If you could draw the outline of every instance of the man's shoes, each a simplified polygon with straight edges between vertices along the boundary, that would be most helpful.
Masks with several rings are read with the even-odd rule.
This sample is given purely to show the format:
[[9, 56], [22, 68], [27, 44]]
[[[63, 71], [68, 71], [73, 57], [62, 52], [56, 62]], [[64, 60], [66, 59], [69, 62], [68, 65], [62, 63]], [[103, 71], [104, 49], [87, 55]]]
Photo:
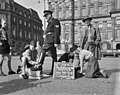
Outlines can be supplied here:
[[24, 79], [28, 79], [29, 78], [27, 74], [21, 74], [22, 78]]
[[1, 72], [0, 76], [6, 76], [6, 74], [2, 73]]
[[9, 75], [14, 74], [15, 74], [17, 73], [13, 71], [9, 71], [8, 73]]
[[18, 66], [17, 70], [17, 74], [21, 74], [22, 72], [22, 66]]

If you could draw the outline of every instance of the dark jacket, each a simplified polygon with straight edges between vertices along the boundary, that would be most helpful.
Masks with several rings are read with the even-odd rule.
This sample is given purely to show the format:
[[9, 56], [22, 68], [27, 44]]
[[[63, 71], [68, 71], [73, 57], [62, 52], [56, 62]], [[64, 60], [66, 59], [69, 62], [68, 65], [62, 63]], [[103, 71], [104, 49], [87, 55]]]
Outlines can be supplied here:
[[60, 44], [60, 38], [61, 32], [61, 28], [59, 20], [57, 19], [52, 18], [48, 23], [47, 27], [45, 31], [46, 38], [45, 36], [45, 38], [44, 43], [49, 44]]
[[64, 61], [69, 62], [69, 59], [73, 59], [74, 57], [75, 56], [71, 56], [70, 53], [71, 52], [67, 52], [63, 54], [58, 60], [58, 62], [60, 62]]

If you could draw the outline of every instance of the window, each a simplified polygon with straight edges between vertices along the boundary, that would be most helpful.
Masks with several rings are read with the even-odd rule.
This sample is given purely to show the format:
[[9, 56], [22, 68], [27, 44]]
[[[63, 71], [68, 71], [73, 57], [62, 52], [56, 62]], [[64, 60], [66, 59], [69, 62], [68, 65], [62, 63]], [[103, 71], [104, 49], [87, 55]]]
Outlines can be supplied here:
[[22, 12], [20, 11], [19, 10], [19, 14], [22, 15]]
[[51, 4], [51, 9], [54, 9], [55, 8], [55, 4]]
[[99, 28], [102, 28], [104, 26], [101, 24], [99, 24]]
[[24, 25], [26, 26], [26, 21], [24, 21]]
[[28, 32], [24, 31], [25, 35], [24, 34], [25, 38], [27, 38], [27, 33]]
[[66, 3], [65, 7], [66, 5], [65, 12], [66, 10], [65, 14], [66, 18], [67, 18], [71, 17], [72, 13], [71, 15], [71, 6], [70, 2], [66, 2]]
[[67, 18], [71, 17], [71, 9], [66, 9], [66, 15], [65, 13], [66, 17]]
[[111, 10], [111, 5], [107, 5], [107, 12], [108, 14]]
[[90, 15], [93, 16], [94, 14], [94, 8], [90, 8]]
[[116, 8], [119, 9], [120, 9], [120, 0], [117, 0], [117, 4]]
[[102, 7], [99, 7], [99, 14], [102, 14]]
[[63, 16], [62, 10], [59, 10], [59, 18], [62, 18]]
[[112, 34], [112, 32], [111, 31], [107, 31], [108, 36], [108, 40], [111, 40]]
[[37, 40], [39, 40], [39, 35], [37, 35]]
[[31, 38], [31, 33], [29, 31], [29, 35], [28, 36], [30, 40]]
[[8, 5], [9, 6], [7, 2], [5, 2], [5, 9], [8, 9]]
[[22, 38], [22, 30], [20, 30], [19, 36]]
[[69, 33], [67, 31], [65, 34], [65, 42], [66, 44], [69, 40]]
[[30, 16], [27, 17], [30, 19]]
[[99, 0], [99, 2], [103, 2], [105, 0]]
[[16, 20], [15, 16], [13, 19], [14, 23]]
[[71, 17], [72, 13], [71, 15], [71, 10], [69, 9], [66, 13], [66, 17]]
[[15, 7], [13, 7], [13, 12], [15, 12]]
[[74, 28], [75, 34], [75, 42], [78, 42], [78, 34], [77, 36], [78, 32], [78, 24], [75, 24], [75, 30]]
[[36, 25], [34, 25], [35, 30], [36, 29]]
[[40, 30], [41, 30], [40, 26], [39, 29]]
[[86, 16], [86, 9], [84, 7], [82, 10], [82, 16]]
[[98, 26], [101, 31], [103, 26], [104, 25], [100, 24], [98, 25]]
[[24, 14], [24, 17], [26, 17], [26, 14]]
[[70, 28], [68, 23], [67, 25], [66, 23], [65, 28], [65, 41], [69, 41], [69, 28]]
[[102, 37], [103, 40], [106, 40], [107, 36], [106, 37], [106, 33], [102, 33], [101, 37]]
[[22, 24], [22, 20], [19, 20], [19, 23]]
[[97, 2], [99, 0], [90, 0], [91, 3]]
[[28, 27], [30, 27], [30, 23], [28, 23]]
[[1, 5], [1, 9], [5, 9], [5, 3], [2, 3]]
[[62, 10], [62, 3], [60, 3], [59, 6], [59, 18], [62, 18], [63, 15]]
[[86, 2], [86, 0], [82, 0], [82, 4], [85, 4]]
[[112, 25], [113, 24], [109, 23], [108, 22], [107, 27], [111, 27]]
[[76, 0], [75, 5], [75, 9], [74, 7], [75, 12], [74, 15], [75, 13], [75, 18], [78, 18], [80, 13], [79, 11], [78, 13], [78, 2]]
[[119, 39], [120, 39], [120, 30], [117, 30], [116, 33], [116, 38]]
[[66, 24], [65, 27], [65, 32], [69, 32], [69, 24]]
[[16, 29], [17, 28], [13, 27], [12, 32], [14, 37], [16, 37]]
[[36, 40], [36, 34], [34, 34], [34, 40]]
[[116, 19], [116, 24], [120, 24], [120, 19], [118, 19], [117, 21]]

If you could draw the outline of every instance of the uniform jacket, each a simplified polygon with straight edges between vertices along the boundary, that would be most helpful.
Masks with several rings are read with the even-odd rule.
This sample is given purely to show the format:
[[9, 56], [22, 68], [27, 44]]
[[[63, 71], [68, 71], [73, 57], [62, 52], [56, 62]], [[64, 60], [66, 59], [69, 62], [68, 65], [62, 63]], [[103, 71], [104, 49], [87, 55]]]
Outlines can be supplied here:
[[[90, 24], [90, 30], [92, 33], [93, 34], [92, 37], [94, 40], [93, 44], [92, 42], [93, 46], [92, 44], [91, 46], [95, 47], [94, 54], [97, 59], [101, 59], [101, 53], [100, 44], [101, 38], [99, 28], [94, 25]], [[83, 25], [78, 35], [79, 35], [79, 44], [82, 48], [83, 49], [90, 50], [88, 49], [90, 46], [91, 45], [87, 44], [88, 36], [88, 27], [85, 23], [85, 25]], [[99, 44], [96, 44], [97, 43]]]
[[51, 18], [48, 22], [47, 29], [46, 27], [45, 33], [45, 37], [46, 35], [44, 42], [47, 44], [60, 44], [60, 41], [61, 29], [60, 23], [58, 19]]

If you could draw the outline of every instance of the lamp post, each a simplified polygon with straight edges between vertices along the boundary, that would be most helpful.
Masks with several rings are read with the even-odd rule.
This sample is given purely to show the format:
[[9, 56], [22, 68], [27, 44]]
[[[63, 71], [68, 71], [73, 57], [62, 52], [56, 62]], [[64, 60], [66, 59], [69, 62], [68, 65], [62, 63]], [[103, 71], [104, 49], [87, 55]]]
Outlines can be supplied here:
[[[44, 0], [43, 5], [45, 11], [46, 9], [46, 0]], [[46, 22], [44, 17], [44, 31], [46, 28]], [[40, 0], [37, 2], [40, 3], [41, 3]]]
[[67, 39], [65, 39], [65, 51], [68, 52], [68, 46], [69, 40]]
[[64, 44], [64, 49], [67, 53], [68, 49], [68, 45], [69, 41], [68, 39], [62, 39], [61, 42], [61, 44]]
[[111, 44], [112, 54], [113, 52], [113, 36], [111, 36]]
[[71, 37], [72, 47], [74, 44], [74, 0], [71, 0], [71, 11], [72, 15], [71, 18], [72, 22], [71, 33]]
[[[46, 0], [44, 0], [44, 10], [46, 10]], [[44, 31], [46, 28], [46, 22], [44, 17]]]

